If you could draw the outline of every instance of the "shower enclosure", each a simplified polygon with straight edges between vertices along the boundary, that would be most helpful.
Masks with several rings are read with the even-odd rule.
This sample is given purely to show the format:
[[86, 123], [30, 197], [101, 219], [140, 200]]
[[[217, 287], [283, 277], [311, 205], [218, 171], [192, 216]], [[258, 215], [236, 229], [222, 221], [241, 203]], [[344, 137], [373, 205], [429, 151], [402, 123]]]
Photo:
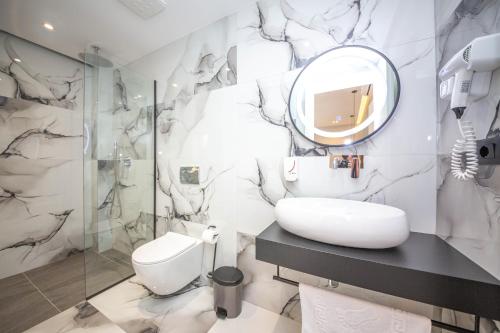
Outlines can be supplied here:
[[137, 247], [154, 238], [155, 215], [154, 210], [155, 163], [154, 124], [154, 82], [145, 78], [126, 67], [119, 64], [117, 60], [96, 47], [90, 47], [80, 56], [85, 60], [84, 127], [84, 217], [85, 239], [85, 276], [86, 296], [89, 297], [133, 275], [131, 260], [131, 254]]

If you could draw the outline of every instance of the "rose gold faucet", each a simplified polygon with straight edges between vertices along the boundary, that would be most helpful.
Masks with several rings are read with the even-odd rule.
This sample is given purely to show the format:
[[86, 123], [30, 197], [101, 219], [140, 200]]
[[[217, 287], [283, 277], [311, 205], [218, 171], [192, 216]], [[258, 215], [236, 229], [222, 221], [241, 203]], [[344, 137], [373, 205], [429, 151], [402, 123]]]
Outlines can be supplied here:
[[358, 157], [357, 156], [353, 156], [351, 162], [351, 178], [359, 178], [360, 168], [360, 162]]
[[351, 178], [359, 178], [360, 173], [360, 169], [364, 168], [364, 155], [354, 155], [330, 155], [329, 162], [329, 167], [333, 169], [339, 169], [350, 168], [351, 170], [350, 175], [351, 173]]

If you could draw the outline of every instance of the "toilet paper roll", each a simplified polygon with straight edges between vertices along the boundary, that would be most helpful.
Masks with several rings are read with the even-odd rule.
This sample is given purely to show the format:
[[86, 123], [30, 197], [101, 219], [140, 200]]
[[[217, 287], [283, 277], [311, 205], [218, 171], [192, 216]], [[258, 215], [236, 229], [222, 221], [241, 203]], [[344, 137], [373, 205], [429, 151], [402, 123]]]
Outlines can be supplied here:
[[206, 229], [202, 234], [202, 240], [206, 243], [210, 244], [214, 244], [217, 242], [218, 238], [218, 231], [214, 229]]

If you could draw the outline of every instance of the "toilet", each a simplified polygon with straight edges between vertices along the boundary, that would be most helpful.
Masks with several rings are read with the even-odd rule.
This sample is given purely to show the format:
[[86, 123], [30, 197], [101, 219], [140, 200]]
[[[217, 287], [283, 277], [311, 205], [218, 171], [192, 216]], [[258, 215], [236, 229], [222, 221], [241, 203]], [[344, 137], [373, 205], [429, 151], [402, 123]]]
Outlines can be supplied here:
[[169, 232], [164, 235], [139, 247], [132, 253], [132, 264], [137, 276], [146, 287], [156, 294], [161, 295], [166, 295], [171, 294], [181, 289], [201, 275], [203, 255], [203, 242], [199, 239], [173, 232]]

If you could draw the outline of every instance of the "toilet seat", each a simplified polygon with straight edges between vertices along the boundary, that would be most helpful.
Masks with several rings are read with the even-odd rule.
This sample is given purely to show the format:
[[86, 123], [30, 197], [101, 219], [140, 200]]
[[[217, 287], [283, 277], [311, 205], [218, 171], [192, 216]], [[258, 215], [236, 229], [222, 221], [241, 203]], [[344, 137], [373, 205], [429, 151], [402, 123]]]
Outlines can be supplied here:
[[132, 255], [132, 261], [141, 265], [152, 265], [167, 261], [185, 252], [196, 245], [200, 241], [192, 237], [172, 232], [169, 232], [162, 236], [141, 246], [134, 251]]

